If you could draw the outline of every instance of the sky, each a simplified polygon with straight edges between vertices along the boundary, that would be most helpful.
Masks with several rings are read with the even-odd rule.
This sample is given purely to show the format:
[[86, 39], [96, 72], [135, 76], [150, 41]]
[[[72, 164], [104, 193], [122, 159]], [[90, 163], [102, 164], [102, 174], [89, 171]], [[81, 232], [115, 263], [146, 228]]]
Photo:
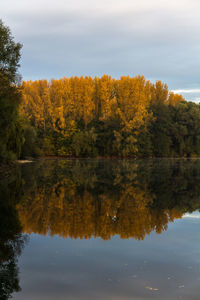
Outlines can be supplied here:
[[0, 18], [10, 28], [15, 39], [23, 44], [20, 72], [24, 80], [46, 79], [85, 75], [96, 76], [107, 74], [117, 78], [123, 75], [135, 76], [140, 74], [153, 81], [160, 80], [168, 84], [170, 90], [180, 93], [189, 100], [200, 102], [200, 0], [86, 0], [0, 0]]

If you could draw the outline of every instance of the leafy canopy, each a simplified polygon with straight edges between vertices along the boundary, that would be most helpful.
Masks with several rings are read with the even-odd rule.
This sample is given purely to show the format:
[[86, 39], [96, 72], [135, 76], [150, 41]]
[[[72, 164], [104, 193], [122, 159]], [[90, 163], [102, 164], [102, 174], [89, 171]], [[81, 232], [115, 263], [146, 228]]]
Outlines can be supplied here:
[[18, 78], [17, 70], [20, 65], [19, 66], [19, 61], [21, 56], [20, 51], [22, 47], [21, 43], [16, 43], [13, 38], [13, 37], [9, 28], [3, 24], [2, 20], [0, 20], [0, 72], [6, 76], [8, 77], [11, 82], [16, 82]]

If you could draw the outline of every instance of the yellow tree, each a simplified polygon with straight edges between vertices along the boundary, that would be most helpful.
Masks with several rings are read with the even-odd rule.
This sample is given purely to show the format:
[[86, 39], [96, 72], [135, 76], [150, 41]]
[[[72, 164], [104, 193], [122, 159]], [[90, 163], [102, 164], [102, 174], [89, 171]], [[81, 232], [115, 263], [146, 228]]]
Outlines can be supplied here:
[[136, 134], [141, 127], [145, 127], [151, 118], [152, 116], [149, 110], [150, 101], [149, 94], [149, 83], [146, 83], [144, 76], [139, 76], [134, 78], [126, 77], [121, 77], [121, 79], [116, 81], [116, 95], [118, 106], [117, 111], [120, 117], [124, 132], [130, 132], [134, 130]]
[[186, 101], [185, 100], [182, 96], [182, 95], [175, 94], [172, 92], [170, 92], [168, 97], [167, 104], [174, 106], [175, 106], [182, 101]]

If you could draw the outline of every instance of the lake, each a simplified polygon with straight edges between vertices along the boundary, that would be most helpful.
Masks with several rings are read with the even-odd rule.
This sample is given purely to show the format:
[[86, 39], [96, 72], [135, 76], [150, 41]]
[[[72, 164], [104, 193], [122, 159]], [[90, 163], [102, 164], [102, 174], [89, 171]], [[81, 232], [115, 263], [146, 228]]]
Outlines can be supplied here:
[[200, 159], [158, 159], [136, 160], [89, 159], [76, 160], [64, 159], [42, 159], [34, 162], [21, 165], [7, 178], [3, 178], [0, 183], [0, 299], [29, 300], [99, 299], [134, 300], [148, 299], [171, 300], [179, 299], [200, 300]]

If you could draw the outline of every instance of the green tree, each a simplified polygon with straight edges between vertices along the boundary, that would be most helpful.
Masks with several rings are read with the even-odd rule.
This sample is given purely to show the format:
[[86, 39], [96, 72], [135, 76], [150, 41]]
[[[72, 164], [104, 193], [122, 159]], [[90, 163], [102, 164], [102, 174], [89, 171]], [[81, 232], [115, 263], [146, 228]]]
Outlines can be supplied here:
[[18, 85], [19, 83], [19, 76], [17, 72], [19, 65], [20, 54], [21, 44], [15, 43], [9, 28], [7, 27], [0, 20], [0, 161], [5, 161], [14, 159], [20, 156], [21, 150], [21, 146], [23, 142], [23, 132], [22, 128], [21, 123], [18, 116], [18, 108], [20, 103], [21, 95], [21, 91]]
[[19, 77], [18, 76], [17, 71], [19, 66], [20, 55], [21, 57], [20, 51], [22, 46], [20, 43], [16, 43], [13, 38], [10, 31], [9, 27], [5, 26], [1, 20], [0, 21], [0, 72], [5, 76], [12, 82], [16, 82]]
[[97, 137], [96, 133], [94, 128], [91, 128], [90, 130], [79, 132], [73, 135], [72, 147], [73, 151], [76, 156], [96, 156], [97, 154], [97, 150], [95, 146], [96, 141]]

